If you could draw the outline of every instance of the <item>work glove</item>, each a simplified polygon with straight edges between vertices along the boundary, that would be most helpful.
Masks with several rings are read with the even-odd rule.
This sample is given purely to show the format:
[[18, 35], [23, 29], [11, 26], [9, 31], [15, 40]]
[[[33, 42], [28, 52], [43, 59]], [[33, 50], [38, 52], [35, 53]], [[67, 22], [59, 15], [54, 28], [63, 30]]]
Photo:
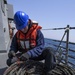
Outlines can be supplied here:
[[25, 61], [29, 60], [29, 56], [28, 53], [25, 53], [21, 55], [20, 58], [21, 61]]
[[11, 62], [12, 64], [18, 61], [19, 60], [16, 56], [12, 58]]
[[10, 58], [17, 56], [15, 55], [17, 54], [13, 51], [9, 51], [8, 56]]

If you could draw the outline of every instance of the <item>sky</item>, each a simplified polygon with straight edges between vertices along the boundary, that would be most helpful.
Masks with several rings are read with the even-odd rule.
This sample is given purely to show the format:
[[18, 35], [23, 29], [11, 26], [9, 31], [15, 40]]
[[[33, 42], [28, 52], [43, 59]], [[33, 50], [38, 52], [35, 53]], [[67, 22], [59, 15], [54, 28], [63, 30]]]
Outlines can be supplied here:
[[[75, 27], [75, 0], [7, 0], [8, 3], [13, 5], [14, 13], [18, 11], [23, 11], [28, 14], [30, 19], [35, 20], [39, 23], [40, 26], [42, 26], [42, 29], [57, 28], [62, 28], [68, 26], [66, 25], [70, 25], [70, 27]], [[65, 30], [42, 30], [42, 34], [43, 33], [45, 38], [50, 38], [54, 39], [61, 40], [61, 39], [64, 34]], [[70, 42], [75, 42], [75, 33], [74, 35], [75, 29], [72, 30], [70, 30], [69, 39]], [[64, 40], [66, 40], [66, 36], [65, 34]]]

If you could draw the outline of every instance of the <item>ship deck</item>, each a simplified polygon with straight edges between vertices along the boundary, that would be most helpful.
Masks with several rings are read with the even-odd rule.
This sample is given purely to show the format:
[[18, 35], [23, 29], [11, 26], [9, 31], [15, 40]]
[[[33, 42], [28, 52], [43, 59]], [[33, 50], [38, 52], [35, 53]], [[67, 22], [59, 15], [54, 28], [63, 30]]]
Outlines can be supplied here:
[[1, 53], [0, 56], [0, 74], [3, 75], [4, 72], [8, 66], [7, 67], [6, 62], [8, 55], [7, 57], [7, 52], [5, 53]]

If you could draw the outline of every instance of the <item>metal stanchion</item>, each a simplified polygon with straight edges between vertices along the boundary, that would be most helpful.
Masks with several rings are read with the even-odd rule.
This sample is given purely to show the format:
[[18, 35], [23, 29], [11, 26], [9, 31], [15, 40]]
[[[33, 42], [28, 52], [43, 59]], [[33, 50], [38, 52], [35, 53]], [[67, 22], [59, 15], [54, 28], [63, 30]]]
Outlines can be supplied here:
[[67, 25], [66, 32], [67, 32], [66, 39], [66, 51], [65, 62], [66, 66], [68, 63], [68, 52], [69, 48], [68, 50], [69, 38], [69, 29], [70, 29], [69, 25]]

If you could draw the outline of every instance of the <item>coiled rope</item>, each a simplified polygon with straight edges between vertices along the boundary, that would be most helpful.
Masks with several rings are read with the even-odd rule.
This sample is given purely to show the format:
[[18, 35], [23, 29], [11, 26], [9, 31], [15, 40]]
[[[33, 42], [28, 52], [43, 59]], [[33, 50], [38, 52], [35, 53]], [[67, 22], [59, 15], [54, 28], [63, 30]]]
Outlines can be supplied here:
[[[20, 61], [16, 62], [6, 69], [6, 70], [3, 75], [44, 75], [43, 71], [44, 63], [36, 61], [35, 61], [29, 60], [31, 61], [24, 62]], [[54, 68], [56, 69], [53, 69], [51, 72], [50, 70], [50, 75], [75, 75], [75, 70], [72, 68], [68, 66], [57, 64], [58, 65]]]

